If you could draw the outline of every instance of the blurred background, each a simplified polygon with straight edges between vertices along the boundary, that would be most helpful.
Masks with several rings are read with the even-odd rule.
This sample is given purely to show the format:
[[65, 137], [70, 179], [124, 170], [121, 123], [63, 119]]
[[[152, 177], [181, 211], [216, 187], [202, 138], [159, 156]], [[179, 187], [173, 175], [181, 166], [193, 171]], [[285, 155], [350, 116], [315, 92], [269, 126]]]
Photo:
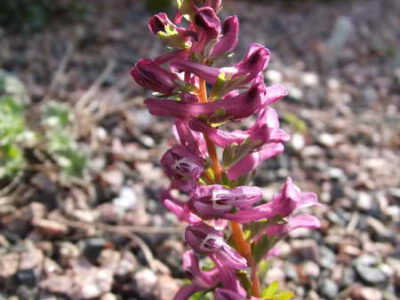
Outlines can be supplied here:
[[[159, 163], [162, 153], [174, 142], [171, 133], [171, 120], [151, 117], [141, 103], [147, 93], [130, 79], [129, 70], [139, 57], [154, 58], [165, 50], [159, 41], [149, 34], [146, 23], [153, 12], [168, 11], [172, 18], [175, 4], [159, 0], [91, 0], [1, 0], [0, 7], [0, 299], [16, 300], [97, 299], [104, 300], [127, 299], [132, 300], [171, 299], [185, 276], [181, 270], [181, 259], [185, 246], [182, 242], [183, 226], [159, 204], [158, 195], [168, 184]], [[266, 282], [277, 280], [304, 300], [332, 299], [395, 300], [400, 298], [400, 49], [400, 4], [398, 0], [352, 0], [256, 1], [225, 0], [222, 18], [237, 13], [241, 22], [240, 44], [232, 62], [241, 58], [250, 42], [265, 44], [274, 53], [265, 75], [269, 84], [282, 84], [289, 88], [289, 97], [273, 106], [278, 110], [284, 129], [293, 135], [284, 154], [265, 163], [254, 180], [269, 199], [289, 174], [304, 189], [316, 192], [324, 206], [312, 212], [321, 218], [323, 225], [320, 231], [297, 230], [280, 245], [279, 256], [271, 262], [265, 277]]]

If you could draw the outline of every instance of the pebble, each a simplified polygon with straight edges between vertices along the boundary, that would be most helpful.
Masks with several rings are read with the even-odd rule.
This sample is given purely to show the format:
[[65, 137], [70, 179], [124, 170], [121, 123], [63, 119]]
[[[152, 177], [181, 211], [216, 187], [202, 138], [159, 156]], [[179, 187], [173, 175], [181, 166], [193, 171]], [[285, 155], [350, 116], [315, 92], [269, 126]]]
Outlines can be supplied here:
[[322, 281], [319, 287], [319, 292], [320, 294], [328, 299], [335, 299], [337, 296], [339, 290], [338, 286], [334, 281], [329, 279], [326, 279]]
[[372, 197], [369, 193], [363, 192], [359, 192], [358, 195], [356, 202], [357, 207], [362, 211], [366, 212], [370, 210], [372, 207], [373, 202]]
[[137, 290], [141, 297], [145, 299], [151, 299], [155, 294], [156, 289], [157, 291], [158, 279], [156, 275], [151, 269], [145, 268], [133, 274], [133, 279], [134, 279]]
[[374, 288], [361, 286], [356, 286], [351, 289], [351, 290], [350, 294], [352, 298], [352, 299], [359, 300], [382, 300], [383, 298], [382, 292], [379, 290]]
[[324, 133], [318, 136], [318, 142], [322, 145], [327, 148], [331, 148], [335, 146], [336, 145], [336, 141], [335, 137], [331, 134], [327, 133]]
[[67, 226], [63, 224], [53, 220], [43, 219], [36, 219], [32, 221], [32, 225], [40, 230], [46, 234], [54, 236], [61, 236], [65, 235], [68, 231], [68, 227]]
[[36, 278], [35, 273], [33, 269], [28, 269], [30, 270], [20, 270], [16, 273], [16, 277], [19, 283], [19, 284], [24, 285], [31, 287], [34, 287], [36, 282]]
[[101, 237], [93, 237], [86, 239], [84, 242], [84, 250], [83, 252], [86, 257], [92, 262], [96, 262], [102, 250], [104, 249], [105, 245], [105, 240]]
[[301, 268], [302, 268], [305, 275], [310, 278], [317, 278], [320, 274], [320, 269], [318, 265], [315, 262], [309, 261], [302, 264]]
[[1, 256], [0, 257], [0, 278], [7, 278], [12, 276], [17, 272], [19, 264], [19, 255], [16, 253], [11, 253]]
[[317, 74], [312, 72], [304, 72], [301, 77], [303, 85], [307, 87], [312, 87], [316, 86], [319, 82], [319, 78]]
[[386, 273], [380, 268], [379, 263], [380, 263], [377, 257], [370, 255], [366, 254], [355, 260], [354, 265], [357, 274], [363, 282], [373, 285], [385, 285], [388, 281], [388, 277]]
[[132, 188], [124, 186], [121, 189], [118, 197], [113, 199], [112, 202], [121, 212], [123, 212], [134, 209], [137, 205], [138, 204], [138, 200], [137, 196], [135, 192]]
[[320, 257], [318, 261], [321, 266], [326, 269], [331, 270], [335, 267], [336, 263], [336, 256], [335, 254], [330, 248], [322, 246], [323, 247], [320, 247], [319, 255]]

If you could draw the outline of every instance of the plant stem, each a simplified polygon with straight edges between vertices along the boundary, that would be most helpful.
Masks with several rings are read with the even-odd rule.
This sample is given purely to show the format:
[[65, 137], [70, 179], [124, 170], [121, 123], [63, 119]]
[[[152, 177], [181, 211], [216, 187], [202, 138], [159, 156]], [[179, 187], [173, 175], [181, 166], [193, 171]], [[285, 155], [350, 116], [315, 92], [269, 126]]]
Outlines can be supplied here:
[[[251, 275], [252, 289], [251, 294], [256, 297], [261, 297], [261, 292], [260, 283], [258, 273], [258, 267], [253, 258], [251, 252], [251, 248], [250, 244], [245, 240], [243, 231], [242, 227], [239, 223], [231, 221], [232, 236], [234, 243], [238, 251], [242, 256], [246, 258], [251, 269]], [[221, 182], [221, 178], [222, 170], [218, 158], [215, 145], [210, 139], [207, 135], [204, 135], [210, 159], [211, 159], [212, 167], [215, 177], [216, 183]], [[198, 95], [200, 103], [207, 103], [208, 101], [206, 84], [205, 80], [200, 78], [199, 83], [199, 91]]]
[[231, 221], [230, 223], [232, 231], [232, 237], [237, 250], [242, 256], [246, 258], [251, 269], [251, 273], [252, 291], [251, 289], [252, 296], [259, 297], [261, 296], [261, 291], [259, 278], [258, 273], [258, 267], [252, 256], [250, 243], [248, 243], [245, 239], [242, 227], [239, 223]]
[[[221, 177], [222, 171], [219, 162], [215, 144], [211, 141], [207, 135], [204, 135], [208, 152], [211, 160], [213, 172], [214, 172], [215, 180], [217, 182], [221, 182]], [[206, 83], [205, 80], [200, 78], [199, 87], [199, 92], [198, 96], [201, 103], [205, 103], [208, 102], [207, 93]]]

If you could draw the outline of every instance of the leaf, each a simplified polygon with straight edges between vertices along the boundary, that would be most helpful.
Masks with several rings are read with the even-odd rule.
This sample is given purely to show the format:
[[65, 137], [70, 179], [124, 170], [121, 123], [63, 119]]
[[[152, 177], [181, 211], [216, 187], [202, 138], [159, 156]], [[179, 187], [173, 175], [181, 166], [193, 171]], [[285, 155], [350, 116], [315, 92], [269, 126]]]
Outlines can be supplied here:
[[271, 238], [266, 235], [264, 235], [256, 242], [252, 244], [252, 253], [256, 263], [260, 262], [265, 256], [270, 249], [271, 247]]
[[188, 300], [214, 300], [209, 292], [210, 291], [201, 291], [192, 295]]
[[274, 297], [279, 288], [279, 282], [277, 281], [273, 281], [268, 287], [264, 288], [263, 292], [262, 293], [262, 297], [266, 299], [274, 299]]
[[269, 224], [267, 221], [268, 220], [260, 220], [262, 221], [253, 222], [245, 224], [244, 227], [245, 232], [249, 231], [248, 240], [250, 240], [256, 236], [266, 228]]
[[290, 291], [283, 291], [279, 293], [275, 296], [274, 300], [289, 300], [295, 297], [295, 296], [294, 292]]
[[279, 291], [279, 285], [280, 285], [278, 281], [273, 281], [269, 286], [264, 288], [262, 294], [262, 298], [269, 300], [288, 300], [292, 299], [295, 295], [292, 291]]
[[252, 285], [252, 284], [247, 274], [244, 270], [239, 270], [237, 273], [237, 275], [241, 284], [245, 289], [248, 292], [246, 293], [250, 293]]

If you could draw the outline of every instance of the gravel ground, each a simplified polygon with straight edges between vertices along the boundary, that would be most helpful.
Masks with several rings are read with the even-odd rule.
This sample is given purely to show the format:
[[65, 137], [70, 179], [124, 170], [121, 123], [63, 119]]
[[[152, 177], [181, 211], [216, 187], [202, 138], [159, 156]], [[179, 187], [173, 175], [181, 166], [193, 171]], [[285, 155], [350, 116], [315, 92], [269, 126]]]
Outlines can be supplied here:
[[[129, 68], [138, 57], [154, 57], [164, 49], [146, 31], [147, 14], [140, 1], [99, 0], [84, 21], [74, 24], [55, 22], [43, 30], [28, 37], [0, 31], [0, 67], [16, 75], [26, 86], [32, 100], [29, 113], [30, 122], [36, 123], [35, 112], [45, 99], [56, 99], [70, 105], [75, 111], [81, 146], [91, 150], [89, 174], [85, 179], [65, 182], [51, 169], [30, 170], [15, 182], [3, 182], [0, 198], [0, 299], [92, 299], [109, 300], [118, 299], [169, 300], [182, 282], [181, 255], [185, 249], [182, 239], [183, 227], [158, 202], [159, 191], [168, 184], [158, 161], [167, 146], [173, 143], [170, 120], [154, 118], [147, 113], [141, 103], [146, 93], [128, 77]], [[269, 83], [281, 83], [289, 88], [290, 96], [275, 106], [282, 119], [284, 129], [293, 135], [284, 154], [264, 164], [255, 180], [268, 196], [275, 192], [286, 176], [291, 175], [300, 187], [318, 193], [324, 206], [312, 211], [322, 219], [323, 227], [318, 231], [298, 230], [280, 245], [280, 255], [272, 262], [265, 281], [277, 280], [297, 293], [298, 299], [311, 300], [323, 299], [394, 300], [400, 298], [400, 116], [400, 25], [398, 0], [306, 1], [296, 4], [260, 4], [231, 0], [226, 3], [226, 14], [238, 14], [242, 25], [238, 58], [250, 42], [259, 42], [270, 48], [274, 54], [266, 74]]]

